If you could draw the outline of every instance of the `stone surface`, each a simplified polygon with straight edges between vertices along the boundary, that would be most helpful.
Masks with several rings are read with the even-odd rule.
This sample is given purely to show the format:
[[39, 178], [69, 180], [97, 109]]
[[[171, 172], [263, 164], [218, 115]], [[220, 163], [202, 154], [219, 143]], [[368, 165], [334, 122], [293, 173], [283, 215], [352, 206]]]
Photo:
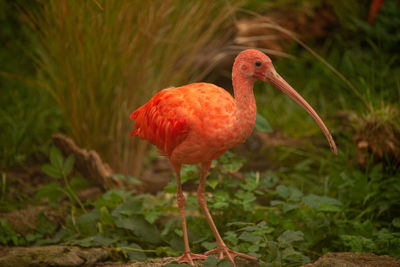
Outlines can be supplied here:
[[37, 267], [58, 266], [62, 267], [93, 266], [98, 262], [107, 260], [109, 257], [109, 250], [101, 248], [87, 248], [87, 249], [71, 246], [55, 246], [31, 247], [0, 247], [0, 267], [28, 267], [33, 266]]
[[348, 252], [343, 252], [339, 253], [328, 253], [323, 256], [313, 263], [306, 264], [304, 267], [400, 267], [400, 259], [395, 259], [386, 255], [382, 256], [378, 256], [374, 254], [370, 253]]

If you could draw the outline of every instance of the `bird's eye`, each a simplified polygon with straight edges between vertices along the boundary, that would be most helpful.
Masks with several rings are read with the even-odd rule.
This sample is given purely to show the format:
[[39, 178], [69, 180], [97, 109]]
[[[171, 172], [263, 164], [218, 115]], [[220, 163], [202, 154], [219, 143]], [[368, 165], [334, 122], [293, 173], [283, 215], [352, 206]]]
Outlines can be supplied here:
[[263, 64], [259, 61], [256, 61], [255, 64], [256, 67], [259, 67]]

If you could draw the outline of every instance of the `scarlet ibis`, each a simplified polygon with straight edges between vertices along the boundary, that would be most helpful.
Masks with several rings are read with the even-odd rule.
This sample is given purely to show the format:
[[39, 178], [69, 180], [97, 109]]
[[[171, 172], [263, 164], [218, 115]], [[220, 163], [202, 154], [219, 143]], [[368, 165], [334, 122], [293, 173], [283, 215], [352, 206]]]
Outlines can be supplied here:
[[[182, 255], [176, 259], [179, 263], [185, 262], [194, 265], [193, 259], [205, 259], [208, 254], [218, 254], [220, 258], [226, 257], [235, 266], [234, 258], [237, 256], [256, 261], [256, 258], [229, 249], [221, 238], [207, 207], [205, 192], [205, 185], [207, 173], [213, 160], [224, 154], [227, 150], [244, 142], [253, 130], [256, 118], [256, 104], [253, 92], [253, 86], [256, 79], [269, 83], [290, 97], [306, 110], [313, 118], [322, 130], [328, 140], [332, 151], [337, 155], [337, 149], [332, 137], [327, 128], [314, 110], [276, 71], [269, 57], [256, 49], [248, 49], [238, 54], [233, 65], [232, 75], [234, 94], [234, 98], [225, 90], [213, 84], [207, 83], [194, 83], [175, 88], [166, 89], [159, 92], [145, 104], [137, 109], [130, 115], [130, 119], [135, 120], [135, 128], [130, 136], [137, 136], [148, 141], [159, 148], [160, 154], [168, 158], [176, 174], [177, 180], [177, 198], [182, 224], [185, 249]], [[216, 248], [202, 255], [192, 253], [189, 246], [184, 207], [185, 203], [185, 198], [182, 192], [180, 173], [182, 164], [200, 164], [201, 168], [200, 178], [197, 193], [197, 199], [216, 240]]]

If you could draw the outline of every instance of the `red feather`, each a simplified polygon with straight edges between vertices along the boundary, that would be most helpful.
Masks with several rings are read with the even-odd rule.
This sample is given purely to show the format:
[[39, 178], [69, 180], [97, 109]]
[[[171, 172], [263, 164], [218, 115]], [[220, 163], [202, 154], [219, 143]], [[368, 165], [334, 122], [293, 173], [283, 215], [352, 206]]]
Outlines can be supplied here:
[[130, 135], [131, 137], [138, 136], [142, 139], [146, 139], [152, 144], [158, 147], [161, 153], [170, 156], [175, 147], [177, 147], [187, 136], [189, 128], [186, 119], [177, 112], [176, 106], [183, 102], [176, 95], [172, 95], [168, 90], [163, 90], [155, 95], [150, 101], [136, 110], [130, 115], [130, 119], [135, 120], [135, 128]]

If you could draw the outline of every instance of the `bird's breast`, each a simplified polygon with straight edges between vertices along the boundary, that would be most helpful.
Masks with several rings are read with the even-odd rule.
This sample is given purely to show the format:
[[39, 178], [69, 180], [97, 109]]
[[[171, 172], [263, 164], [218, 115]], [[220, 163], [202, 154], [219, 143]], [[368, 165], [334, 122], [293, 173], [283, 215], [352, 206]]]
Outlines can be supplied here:
[[237, 112], [237, 105], [235, 100], [228, 92], [221, 88], [210, 84], [199, 83], [193, 84], [180, 90], [182, 95], [184, 111], [181, 115], [185, 117], [188, 122], [190, 129], [186, 138], [174, 151], [172, 156], [172, 160], [186, 164], [193, 164], [208, 161], [216, 158], [222, 154], [227, 150], [244, 142], [253, 130], [255, 119], [255, 111], [251, 106], [244, 112]]

